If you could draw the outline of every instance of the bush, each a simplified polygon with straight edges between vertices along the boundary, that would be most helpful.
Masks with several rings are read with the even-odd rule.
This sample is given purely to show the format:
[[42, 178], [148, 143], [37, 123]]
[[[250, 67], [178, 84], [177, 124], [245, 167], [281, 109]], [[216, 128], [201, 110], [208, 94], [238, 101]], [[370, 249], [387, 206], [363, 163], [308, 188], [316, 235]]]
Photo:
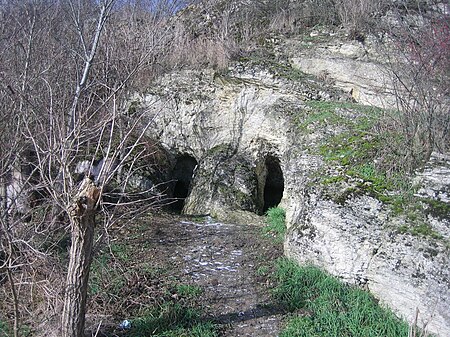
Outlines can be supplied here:
[[403, 170], [412, 172], [426, 161], [433, 151], [445, 152], [450, 150], [450, 101], [449, 97], [450, 79], [448, 75], [450, 70], [450, 34], [449, 15], [438, 10], [440, 1], [430, 1], [428, 10], [424, 10], [422, 6], [413, 7], [402, 6], [392, 11], [390, 24], [380, 28], [383, 33], [383, 38], [381, 46], [389, 46], [383, 51], [388, 61], [387, 70], [391, 75], [393, 84], [392, 93], [396, 97], [399, 114], [391, 116], [390, 124], [385, 126], [385, 129], [396, 129], [402, 137], [393, 150], [401, 154]]
[[350, 37], [356, 39], [362, 38], [365, 32], [371, 29], [373, 18], [381, 14], [386, 9], [387, 5], [386, 6], [387, 1], [383, 0], [342, 0], [335, 3], [335, 10], [339, 19], [339, 22], [348, 30]]

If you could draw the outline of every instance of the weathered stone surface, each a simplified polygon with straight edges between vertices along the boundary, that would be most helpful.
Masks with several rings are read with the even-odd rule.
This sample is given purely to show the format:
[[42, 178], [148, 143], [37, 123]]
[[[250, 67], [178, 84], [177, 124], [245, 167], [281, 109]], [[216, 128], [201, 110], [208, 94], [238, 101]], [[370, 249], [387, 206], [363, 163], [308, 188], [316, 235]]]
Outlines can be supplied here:
[[418, 196], [426, 198], [430, 198], [437, 201], [445, 202], [450, 204], [450, 155], [446, 154], [441, 154], [434, 152], [431, 157], [424, 170], [418, 174], [416, 180], [420, 187], [417, 193]]
[[[140, 99], [142, 108], [154, 122], [148, 136], [159, 140], [167, 151], [192, 156], [199, 163], [193, 174], [189, 195], [186, 199], [183, 212], [190, 214], [210, 214], [229, 221], [234, 221], [261, 210], [261, 183], [264, 179], [264, 161], [268, 156], [277, 158], [284, 177], [284, 192], [280, 203], [286, 210], [288, 230], [285, 245], [286, 254], [303, 263], [313, 263], [351, 283], [366, 287], [382, 302], [390, 306], [396, 312], [410, 321], [418, 307], [421, 320], [428, 320], [430, 330], [443, 336], [449, 331], [449, 264], [448, 249], [443, 242], [395, 232], [400, 225], [381, 202], [368, 196], [349, 197], [339, 204], [327, 199], [317, 182], [317, 177], [323, 173], [324, 163], [321, 157], [310, 150], [327, 134], [339, 134], [340, 128], [321, 130], [324, 134], [302, 129], [295, 125], [304, 117], [306, 95], [295, 85], [263, 71], [234, 70], [233, 76], [225, 76], [212, 72], [184, 71], [167, 76]], [[448, 228], [444, 219], [433, 219], [436, 223], [433, 227], [448, 241], [448, 236], [443, 228]], [[355, 118], [350, 114], [344, 118]]]
[[226, 146], [219, 146], [210, 150], [202, 161], [200, 166], [196, 171], [191, 186], [192, 191], [185, 203], [184, 212], [190, 214], [210, 214], [216, 216], [225, 209], [238, 210], [243, 210], [253, 212], [257, 212], [256, 205], [256, 197], [257, 191], [256, 178], [256, 174], [249, 159], [239, 154], [235, 154], [232, 149]]
[[327, 200], [310, 198], [308, 205], [290, 228], [285, 243], [285, 250], [287, 255], [304, 264], [312, 264], [320, 266], [329, 272], [352, 284], [363, 285], [385, 304], [394, 309], [397, 314], [412, 322], [417, 308], [421, 311], [419, 318], [422, 324], [428, 322], [429, 330], [444, 336], [450, 329], [450, 314], [447, 307], [450, 302], [450, 272], [447, 267], [449, 262], [448, 251], [443, 243], [409, 235], [400, 234], [395, 231], [396, 226], [387, 211], [379, 201], [367, 196], [361, 196], [350, 200], [343, 206]]
[[313, 75], [332, 83], [337, 87], [351, 94], [353, 99], [358, 103], [386, 108], [395, 108], [396, 101], [394, 96], [392, 83], [383, 65], [380, 61], [380, 56], [375, 54], [371, 48], [356, 41], [348, 42], [343, 42], [344, 39], [336, 36], [331, 37], [329, 36], [323, 41], [318, 40], [314, 42], [314, 48], [301, 48], [300, 45], [304, 42], [293, 39], [287, 41], [288, 49], [292, 50], [290, 54], [290, 59], [293, 65], [305, 73]]
[[27, 214], [30, 210], [30, 206], [29, 189], [27, 181], [27, 176], [20, 171], [22, 170], [14, 169], [12, 174], [11, 183], [6, 186], [6, 208], [9, 214], [14, 214], [17, 212], [21, 214]]
[[190, 194], [186, 201], [184, 212], [191, 214], [218, 214], [227, 209], [235, 209], [258, 212], [261, 186], [258, 181], [258, 166], [269, 155], [278, 158], [282, 168], [286, 160], [289, 147], [297, 140], [291, 136], [291, 128], [289, 121], [293, 112], [303, 109], [302, 99], [296, 91], [264, 75], [244, 79], [240, 78], [222, 77], [212, 72], [185, 72], [168, 76], [158, 85], [162, 89], [142, 98], [145, 111], [155, 120], [150, 132], [150, 136], [157, 138], [165, 148], [196, 158], [199, 164], [192, 181]]

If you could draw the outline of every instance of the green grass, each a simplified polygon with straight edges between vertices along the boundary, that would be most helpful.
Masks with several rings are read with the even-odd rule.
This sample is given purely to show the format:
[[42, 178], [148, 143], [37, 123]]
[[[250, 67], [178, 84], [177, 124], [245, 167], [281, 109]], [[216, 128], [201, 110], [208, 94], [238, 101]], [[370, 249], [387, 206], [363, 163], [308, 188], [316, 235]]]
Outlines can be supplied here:
[[113, 258], [107, 251], [94, 258], [91, 267], [89, 282], [89, 293], [92, 297], [94, 295], [101, 296], [105, 300], [109, 300], [119, 295], [123, 286], [125, 286], [126, 280], [124, 272], [118, 268], [113, 267]]
[[127, 263], [130, 259], [130, 254], [128, 250], [128, 247], [124, 244], [111, 244], [110, 249], [113, 257], [121, 262]]
[[445, 219], [449, 217], [450, 215], [450, 204], [442, 201], [437, 201], [437, 200], [421, 198], [420, 201], [426, 205], [426, 213], [440, 219]]
[[[0, 319], [0, 337], [8, 337], [13, 336], [13, 329], [7, 322]], [[28, 336], [32, 336], [32, 332], [30, 327], [26, 325], [21, 325], [19, 328], [19, 336], [24, 337]]]
[[[299, 126], [305, 128], [310, 125], [325, 126], [333, 125], [344, 129], [339, 133], [328, 136], [318, 146], [316, 150], [330, 166], [338, 166], [340, 170], [340, 175], [331, 177], [322, 174], [322, 182], [326, 184], [343, 181], [351, 177], [371, 183], [365, 185], [365, 189], [373, 194], [381, 193], [395, 188], [395, 180], [388, 176], [374, 164], [385, 144], [384, 138], [372, 130], [381, 116], [381, 109], [345, 102], [308, 102], [311, 111]], [[350, 115], [356, 115], [356, 117], [345, 117], [347, 114], [339, 114], [340, 109], [350, 111]]]
[[8, 323], [0, 319], [0, 337], [5, 337], [9, 336], [9, 328]]
[[442, 202], [415, 196], [413, 190], [407, 191], [403, 190], [400, 194], [394, 195], [383, 195], [379, 197], [380, 200], [389, 205], [393, 215], [397, 216], [402, 215], [405, 221], [396, 231], [403, 234], [408, 233], [414, 236], [418, 236], [430, 239], [442, 241], [447, 245], [449, 244], [449, 240], [443, 237], [443, 235], [435, 230], [433, 228], [429, 223], [428, 215], [431, 215], [440, 219], [447, 217], [450, 212], [448, 205]]
[[288, 310], [293, 313], [279, 337], [334, 337], [338, 336], [355, 337], [401, 337], [408, 336], [409, 327], [406, 323], [395, 317], [395, 315], [387, 309], [380, 307], [375, 299], [367, 292], [344, 284], [336, 278], [329, 275], [316, 267], [309, 266], [301, 267], [291, 260], [281, 258], [277, 263], [274, 277], [278, 285], [274, 290], [274, 297]]
[[270, 270], [270, 266], [266, 265], [261, 265], [263, 266], [259, 266], [256, 272], [256, 275], [261, 276], [267, 276], [269, 274]]
[[166, 302], [159, 307], [148, 310], [138, 317], [132, 320], [132, 327], [130, 331], [126, 336], [133, 337], [145, 337], [149, 336], [166, 337], [214, 337], [218, 335], [217, 329], [214, 324], [208, 321], [204, 321], [199, 310], [190, 305], [176, 302]]
[[[381, 109], [375, 107], [362, 105], [349, 102], [333, 101], [309, 101], [305, 103], [309, 107], [309, 111], [304, 115], [299, 115], [296, 119], [296, 125], [305, 132], [310, 127], [316, 128], [314, 127], [333, 126], [345, 126], [350, 127], [356, 130], [369, 131], [376, 122], [378, 117], [381, 113]], [[352, 112], [358, 112], [359, 116], [358, 118], [349, 118], [339, 112], [344, 110]]]
[[182, 297], [187, 298], [194, 298], [199, 297], [202, 293], [202, 289], [198, 286], [186, 284], [176, 284], [174, 290], [176, 294]]
[[118, 296], [122, 288], [126, 282], [125, 272], [115, 265], [125, 264], [129, 262], [131, 258], [128, 248], [125, 244], [112, 244], [109, 250], [106, 249], [96, 256], [94, 256], [91, 267], [89, 282], [89, 295], [99, 295], [103, 297]]
[[[149, 336], [162, 337], [212, 337], [217, 336], [217, 327], [209, 321], [204, 319], [199, 300], [203, 291], [199, 286], [181, 283], [175, 276], [171, 275], [169, 266], [162, 267], [144, 262], [138, 263], [134, 262], [133, 252], [127, 244], [114, 244], [109, 247], [105, 247], [94, 259], [91, 266], [91, 274], [89, 282], [89, 290], [91, 301], [97, 308], [101, 308], [103, 303], [113, 303], [117, 304], [107, 313], [120, 317], [130, 317], [131, 329], [124, 331], [123, 336], [132, 337], [145, 337]], [[146, 297], [139, 297], [144, 300], [146, 304], [130, 308], [130, 303], [127, 298], [143, 292], [151, 292]], [[152, 289], [143, 289], [135, 280], [137, 275], [151, 285]]]
[[444, 238], [441, 234], [437, 232], [427, 223], [423, 222], [420, 222], [416, 224], [411, 226], [410, 226], [408, 231], [413, 235], [416, 236], [422, 236], [432, 238], [436, 240], [443, 240]]
[[[334, 102], [312, 101], [307, 103], [310, 109], [307, 115], [297, 122], [298, 126], [306, 131], [319, 130], [324, 127], [332, 126], [342, 130], [338, 133], [326, 136], [312, 151], [322, 157], [328, 167], [318, 174], [320, 183], [325, 189], [325, 194], [338, 203], [343, 204], [351, 197], [355, 195], [367, 194], [389, 205], [394, 215], [404, 215], [412, 229], [410, 234], [437, 237], [434, 233], [419, 224], [426, 221], [426, 214], [431, 214], [439, 218], [448, 216], [450, 209], [448, 204], [418, 199], [414, 194], [414, 187], [407, 173], [403, 171], [398, 164], [401, 160], [402, 155], [394, 151], [402, 145], [402, 136], [396, 131], [380, 132], [377, 128], [382, 124], [387, 115], [397, 113], [393, 111], [384, 111], [378, 108], [346, 102]], [[332, 175], [326, 174], [331, 167]]]
[[285, 217], [285, 210], [279, 207], [275, 207], [269, 209], [266, 213], [267, 224], [263, 230], [265, 235], [273, 238], [277, 242], [283, 242], [286, 230]]

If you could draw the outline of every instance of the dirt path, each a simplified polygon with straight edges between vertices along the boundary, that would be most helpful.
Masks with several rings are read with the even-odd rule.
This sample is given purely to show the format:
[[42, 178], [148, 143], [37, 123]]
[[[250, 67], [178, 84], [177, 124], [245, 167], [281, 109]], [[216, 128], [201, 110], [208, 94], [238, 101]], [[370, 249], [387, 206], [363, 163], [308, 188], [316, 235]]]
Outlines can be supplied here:
[[185, 266], [184, 271], [191, 279], [194, 284], [201, 286], [204, 290], [204, 302], [207, 306], [207, 311], [214, 321], [224, 325], [223, 336], [277, 336], [281, 319], [281, 312], [271, 304], [267, 284], [261, 284], [262, 278], [258, 276], [258, 268], [264, 268], [265, 263], [280, 252], [274, 247], [261, 239], [261, 228], [253, 225], [225, 224], [215, 222], [210, 218], [203, 223], [188, 221], [180, 221], [176, 225], [183, 228], [184, 234], [191, 239], [185, 241], [186, 245], [180, 249], [178, 258], [183, 259]]
[[[173, 283], [199, 286], [202, 290], [200, 298], [195, 298], [196, 306], [200, 306], [205, 315], [205, 320], [218, 323], [221, 337], [238, 337], [242, 336], [261, 337], [277, 336], [282, 318], [282, 311], [271, 303], [269, 279], [265, 276], [268, 272], [273, 260], [281, 255], [281, 244], [274, 244], [270, 239], [262, 238], [262, 225], [226, 224], [218, 223], [209, 218], [192, 219], [185, 217], [162, 213], [144, 218], [141, 222], [117, 228], [111, 235], [117, 239], [98, 253], [94, 265], [98, 266], [101, 261], [109, 261], [103, 268], [95, 267], [91, 277], [91, 284], [97, 282], [100, 290], [90, 298], [90, 331], [95, 331], [101, 320], [104, 330], [100, 336], [128, 336], [127, 332], [116, 328], [123, 319], [137, 316], [148, 308], [157, 306], [166, 301], [178, 301], [177, 290], [173, 288]], [[114, 287], [113, 284], [127, 284], [123, 287]], [[115, 252], [112, 256], [109, 251]]]

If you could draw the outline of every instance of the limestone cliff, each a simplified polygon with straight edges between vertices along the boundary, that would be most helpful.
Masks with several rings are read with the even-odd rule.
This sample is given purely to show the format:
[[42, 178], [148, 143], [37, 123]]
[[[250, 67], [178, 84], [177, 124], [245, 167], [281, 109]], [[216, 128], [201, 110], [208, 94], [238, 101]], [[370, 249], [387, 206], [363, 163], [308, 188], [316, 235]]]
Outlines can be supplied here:
[[[346, 176], [339, 165], [327, 158], [327, 151], [334, 146], [345, 147], [350, 138], [343, 137], [356, 120], [365, 121], [369, 113], [366, 107], [353, 104], [351, 94], [341, 86], [333, 87], [332, 82], [303, 74], [287, 63], [276, 60], [270, 66], [245, 61], [237, 63], [224, 72], [210, 70], [173, 72], [162, 78], [144, 94], [132, 98], [140, 110], [154, 121], [147, 135], [157, 140], [174, 158], [173, 178], [181, 183], [173, 188], [173, 196], [181, 198], [180, 211], [187, 214], [208, 214], [231, 222], [256, 214], [263, 214], [267, 208], [280, 204], [287, 212], [288, 231], [285, 242], [285, 253], [301, 263], [318, 265], [348, 282], [365, 287], [384, 303], [405, 319], [412, 321], [417, 307], [420, 312], [419, 320], [433, 332], [443, 336], [450, 332], [450, 284], [448, 244], [449, 234], [448, 197], [448, 158], [424, 172], [417, 183], [422, 184], [417, 195], [420, 202], [440, 211], [423, 214], [422, 220], [428, 232], [416, 230], [415, 220], [393, 211], [392, 207], [382, 202], [370, 179]], [[360, 140], [350, 140], [366, 149], [365, 137]], [[377, 89], [367, 85], [372, 98]], [[293, 58], [292, 63], [305, 65], [304, 61]], [[413, 230], [406, 230], [413, 221]], [[329, 143], [340, 140], [343, 144]]]

